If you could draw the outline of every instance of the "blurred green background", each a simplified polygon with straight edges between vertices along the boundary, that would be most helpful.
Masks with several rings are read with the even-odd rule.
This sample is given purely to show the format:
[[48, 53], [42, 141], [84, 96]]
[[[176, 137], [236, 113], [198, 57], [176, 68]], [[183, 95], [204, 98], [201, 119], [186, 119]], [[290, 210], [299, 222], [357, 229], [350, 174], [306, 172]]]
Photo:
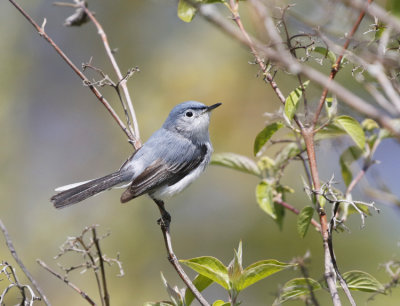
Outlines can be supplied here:
[[[92, 94], [51, 48], [7, 1], [1, 1], [0, 54], [0, 127], [2, 138], [0, 153], [0, 217], [8, 228], [20, 257], [43, 288], [54, 305], [85, 305], [81, 297], [36, 264], [37, 257], [56, 268], [54, 257], [67, 236], [78, 235], [86, 225], [99, 224], [99, 233], [111, 232], [111, 236], [102, 242], [102, 251], [112, 258], [119, 252], [126, 276], [117, 278], [118, 268], [107, 269], [112, 305], [140, 305], [144, 302], [168, 299], [160, 278], [161, 270], [171, 285], [184, 286], [167, 260], [161, 233], [156, 221], [159, 216], [158, 209], [148, 197], [142, 197], [122, 206], [119, 202], [120, 190], [111, 191], [64, 210], [56, 211], [49, 201], [55, 187], [104, 175], [118, 168], [132, 152], [123, 133]], [[141, 71], [128, 82], [144, 141], [160, 126], [172, 107], [182, 101], [197, 100], [209, 105], [222, 101], [224, 105], [213, 113], [210, 132], [215, 152], [234, 152], [252, 157], [253, 139], [266, 123], [262, 113], [277, 111], [279, 104], [271, 89], [261, 81], [256, 66], [248, 64], [252, 59], [251, 53], [198, 17], [189, 25], [176, 18], [176, 1], [103, 1], [89, 2], [108, 34], [111, 47], [118, 48], [117, 59], [123, 72], [137, 65]], [[200, 179], [181, 194], [168, 202], [167, 207], [172, 216], [172, 233], [174, 248], [179, 259], [206, 255], [215, 256], [228, 265], [239, 242], [243, 240], [244, 266], [263, 258], [287, 261], [311, 251], [310, 275], [316, 279], [321, 279], [323, 271], [321, 236], [312, 229], [305, 239], [300, 239], [296, 231], [296, 217], [287, 211], [283, 231], [258, 208], [255, 199], [256, 178], [212, 165]], [[351, 231], [335, 235], [335, 249], [341, 271], [362, 270], [374, 275], [383, 283], [389, 280], [379, 265], [399, 256], [399, 209], [377, 202], [382, 213], [367, 219], [367, 226], [360, 230], [360, 219], [353, 215], [347, 223]], [[52, 1], [26, 0], [20, 2], [39, 24], [47, 18], [46, 31], [78, 66], [93, 56], [93, 63], [114, 76], [93, 24], [78, 28], [65, 28], [62, 24], [72, 10], [53, 6]], [[247, 289], [239, 295], [244, 305], [271, 305], [280, 285], [301, 274], [288, 270], [273, 276]], [[378, 150], [376, 158], [383, 162], [374, 169], [399, 196], [399, 144], [389, 140]], [[318, 149], [321, 178], [327, 181], [333, 173], [340, 179], [340, 171], [337, 167], [338, 156], [349, 142], [339, 143], [322, 142]], [[300, 177], [302, 173], [299, 165], [293, 164], [287, 169], [284, 181], [297, 189], [288, 201], [300, 209], [307, 203]], [[96, 297], [96, 286], [92, 275], [76, 273], [69, 278], [90, 295]], [[399, 305], [399, 289], [391, 295], [376, 297], [369, 305]], [[207, 300], [226, 299], [225, 292], [215, 284], [204, 292]], [[297, 85], [294, 79], [285, 76], [277, 81], [286, 95]], [[313, 1], [304, 1], [296, 8], [300, 12], [316, 13]], [[14, 263], [0, 236], [0, 259]], [[111, 89], [106, 88], [101, 91], [118, 108], [117, 96]], [[329, 303], [329, 294], [321, 291], [318, 295], [323, 306]], [[355, 299], [361, 304], [371, 295], [355, 292]], [[351, 20], [341, 23], [342, 31], [349, 31]], [[365, 195], [355, 192], [360, 200], [369, 200]]]

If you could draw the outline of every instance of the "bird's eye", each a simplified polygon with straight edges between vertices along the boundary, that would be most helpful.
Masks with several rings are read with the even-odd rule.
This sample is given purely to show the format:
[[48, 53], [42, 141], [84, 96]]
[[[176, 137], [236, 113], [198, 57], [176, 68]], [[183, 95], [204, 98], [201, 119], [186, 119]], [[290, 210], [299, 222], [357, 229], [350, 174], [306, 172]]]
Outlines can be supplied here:
[[192, 117], [193, 116], [193, 112], [189, 111], [187, 111], [185, 115], [188, 117]]

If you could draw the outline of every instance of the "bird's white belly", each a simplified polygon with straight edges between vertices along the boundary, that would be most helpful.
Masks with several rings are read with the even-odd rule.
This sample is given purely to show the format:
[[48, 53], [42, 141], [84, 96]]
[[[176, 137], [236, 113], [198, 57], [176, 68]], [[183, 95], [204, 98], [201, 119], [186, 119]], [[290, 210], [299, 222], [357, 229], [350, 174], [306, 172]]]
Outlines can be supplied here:
[[197, 179], [204, 170], [207, 163], [203, 161], [203, 164], [198, 167], [189, 174], [182, 179], [176, 183], [170, 186], [166, 185], [159, 188], [150, 194], [151, 197], [157, 199], [162, 200], [173, 196], [178, 193], [179, 193], [188, 186], [195, 180]]

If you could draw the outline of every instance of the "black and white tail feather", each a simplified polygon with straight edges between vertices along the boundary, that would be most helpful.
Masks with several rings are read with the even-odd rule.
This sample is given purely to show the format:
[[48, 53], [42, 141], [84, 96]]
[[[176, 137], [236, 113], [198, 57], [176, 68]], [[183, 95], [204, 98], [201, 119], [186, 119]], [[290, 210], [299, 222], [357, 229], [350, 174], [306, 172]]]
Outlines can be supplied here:
[[52, 197], [51, 201], [57, 209], [63, 208], [73, 204], [75, 204], [84, 200], [103, 191], [110, 189], [125, 182], [129, 182], [130, 176], [126, 176], [126, 172], [120, 170], [110, 174], [103, 177], [80, 183], [77, 183], [58, 188], [55, 190], [60, 192]]

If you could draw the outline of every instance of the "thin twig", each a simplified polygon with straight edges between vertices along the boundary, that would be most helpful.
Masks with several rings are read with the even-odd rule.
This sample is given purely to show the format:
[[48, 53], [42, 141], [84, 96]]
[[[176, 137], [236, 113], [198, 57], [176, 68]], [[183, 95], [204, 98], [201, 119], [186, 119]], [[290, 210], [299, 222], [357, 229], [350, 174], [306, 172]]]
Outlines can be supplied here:
[[96, 305], [96, 304], [85, 292], [80, 289], [74, 284], [70, 282], [67, 278], [62, 276], [53, 270], [42, 261], [43, 260], [37, 259], [37, 263], [50, 273], [55, 276], [61, 280], [78, 293], [91, 305]]
[[104, 261], [100, 247], [99, 240], [97, 237], [96, 229], [93, 225], [92, 230], [92, 234], [95, 247], [96, 247], [97, 253], [99, 260], [100, 269], [102, 278], [103, 290], [105, 305], [108, 306], [110, 305], [110, 297], [108, 292], [106, 278], [104, 265]]
[[[358, 29], [365, 15], [365, 11], [363, 10], [362, 10], [359, 15], [350, 32], [347, 37], [347, 39], [344, 44], [342, 50], [335, 63], [332, 67], [329, 77], [330, 80], [333, 80], [338, 72], [340, 70], [342, 61], [346, 51], [348, 48], [352, 40], [354, 35]], [[314, 119], [312, 123], [313, 129], [316, 125], [319, 117], [325, 102], [329, 89], [325, 87], [322, 93], [316, 112], [315, 111]], [[372, 0], [368, 0], [368, 4], [372, 2]]]
[[319, 306], [319, 303], [317, 299], [316, 298], [313, 287], [310, 282], [309, 278], [309, 274], [307, 269], [306, 266], [306, 261], [309, 256], [309, 252], [307, 252], [304, 257], [300, 258], [296, 258], [295, 262], [297, 263], [300, 268], [301, 273], [306, 281], [307, 285], [310, 295], [311, 301], [315, 306]]
[[[275, 199], [274, 202], [282, 206], [288, 210], [291, 211], [297, 215], [299, 215], [300, 211], [296, 208], [288, 203], [284, 201], [279, 199]], [[315, 228], [318, 232], [321, 232], [321, 226], [317, 221], [312, 218], [310, 222]]]
[[83, 240], [83, 232], [82, 236], [78, 237], [76, 237], [76, 241], [79, 242], [84, 250], [85, 253], [89, 258], [91, 262], [95, 276], [99, 292], [100, 298], [101, 296], [102, 305], [106, 305], [105, 299], [102, 297], [105, 297], [105, 294], [103, 294], [103, 290], [98, 273], [98, 270], [95, 259], [94, 258], [90, 251], [90, 247], [92, 246], [87, 246]]
[[41, 288], [25, 266], [22, 261], [19, 257], [15, 249], [12, 241], [7, 229], [1, 219], [0, 220], [0, 228], [5, 238], [7, 246], [11, 253], [13, 257], [21, 269], [32, 284], [43, 300], [46, 305], [51, 305], [49, 301]]
[[64, 53], [52, 39], [45, 33], [44, 28], [40, 27], [30, 16], [30, 15], [23, 10], [21, 6], [17, 4], [14, 0], [8, 0], [27, 20], [37, 31], [41, 37], [43, 37], [55, 50], [61, 57], [70, 67], [82, 80], [87, 86], [95, 95], [99, 101], [103, 104], [114, 119], [127, 136], [130, 143], [134, 143], [135, 141], [134, 135], [127, 129], [125, 125], [121, 120], [118, 115], [113, 109], [106, 99], [105, 99], [96, 87], [92, 85], [86, 77], [76, 66]]
[[[90, 10], [85, 6], [84, 1], [81, 1], [80, 5], [90, 19], [95, 25], [102, 40], [107, 54], [116, 73], [119, 80], [118, 84], [122, 87], [126, 102], [128, 105], [132, 121], [133, 127], [133, 131], [128, 119], [128, 124], [134, 137], [134, 145], [137, 150], [141, 145], [139, 128], [134, 108], [127, 85], [127, 78], [123, 77], [115, 58], [112, 50], [110, 47], [107, 36], [102, 26], [98, 21]], [[120, 100], [124, 108], [125, 108], [123, 99]]]
[[[275, 61], [290, 71], [295, 74], [301, 73], [311, 80], [325, 88], [325, 87], [345, 103], [360, 113], [373, 119], [393, 134], [399, 142], [400, 140], [400, 131], [395, 127], [391, 121], [391, 118], [384, 114], [378, 109], [355, 94], [347, 88], [332, 80], [327, 76], [315, 69], [302, 64], [296, 61], [290, 56], [286, 56], [271, 48], [268, 48], [263, 44], [253, 37], [250, 37], [256, 50], [263, 54], [271, 60]], [[222, 16], [211, 6], [200, 6], [198, 11], [200, 15], [239, 42], [249, 47], [250, 47], [249, 43], [245, 38], [240, 30], [235, 27]]]
[[157, 205], [160, 211], [161, 217], [158, 222], [160, 226], [163, 235], [166, 248], [168, 256], [168, 259], [175, 269], [180, 277], [195, 297], [200, 303], [201, 305], [206, 306], [211, 306], [204, 298], [198, 290], [194, 285], [181, 266], [172, 248], [171, 235], [170, 237], [169, 227], [171, 219], [169, 213], [165, 209], [163, 201], [153, 199]]

